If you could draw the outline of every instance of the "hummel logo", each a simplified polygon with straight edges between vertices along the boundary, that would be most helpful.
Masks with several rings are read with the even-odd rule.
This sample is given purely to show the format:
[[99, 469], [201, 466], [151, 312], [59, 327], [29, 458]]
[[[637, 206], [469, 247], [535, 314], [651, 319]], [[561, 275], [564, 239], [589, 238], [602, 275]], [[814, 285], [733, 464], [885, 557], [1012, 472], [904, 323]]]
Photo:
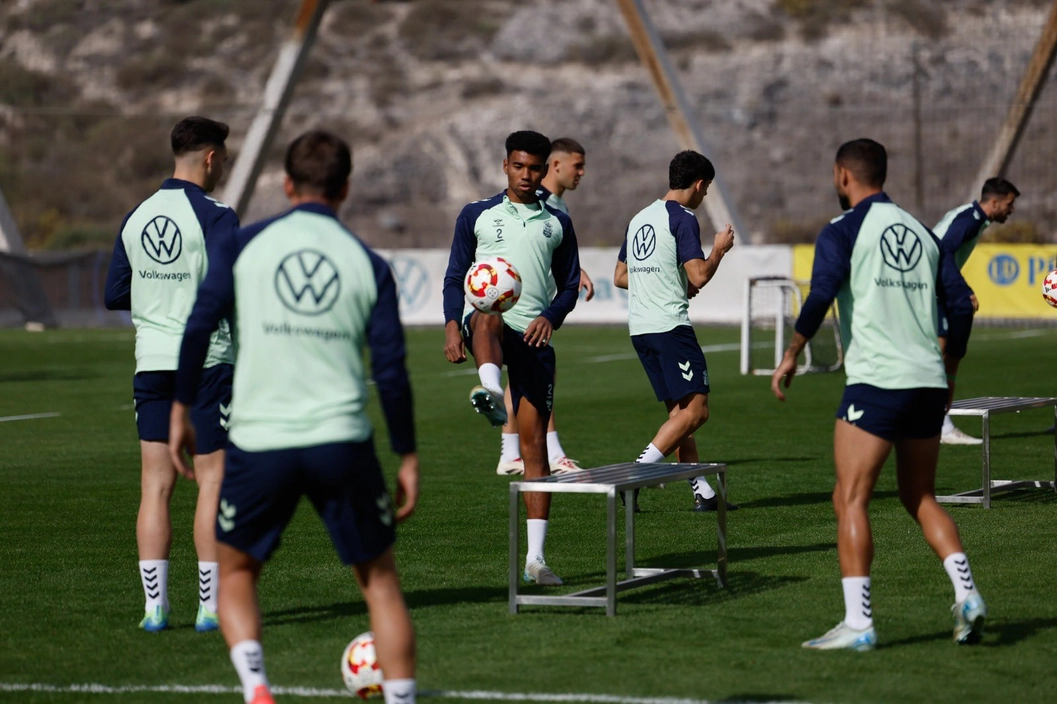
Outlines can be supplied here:
[[682, 377], [688, 381], [692, 380], [694, 373], [690, 368], [690, 364], [689, 359], [687, 362], [677, 364], [682, 372]]
[[850, 422], [855, 422], [862, 418], [865, 413], [865, 410], [856, 410], [854, 404], [850, 404], [847, 410], [846, 420]]
[[388, 496], [384, 494], [376, 498], [376, 505], [380, 512], [380, 519], [383, 524], [387, 526], [391, 526], [393, 522], [393, 517]]
[[236, 507], [228, 503], [226, 499], [222, 499], [220, 503], [218, 518], [218, 522], [221, 528], [226, 532], [231, 531], [234, 527], [235, 523], [234, 518], [236, 514]]
[[224, 416], [229, 416], [231, 412], [231, 404], [225, 405], [221, 403], [219, 406], [220, 413]]

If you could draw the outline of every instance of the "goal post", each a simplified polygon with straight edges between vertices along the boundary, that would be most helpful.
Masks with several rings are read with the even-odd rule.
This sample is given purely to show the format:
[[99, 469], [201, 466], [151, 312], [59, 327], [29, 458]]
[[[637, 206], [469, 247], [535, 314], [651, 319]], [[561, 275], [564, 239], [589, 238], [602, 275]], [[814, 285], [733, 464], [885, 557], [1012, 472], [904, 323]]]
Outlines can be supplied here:
[[[742, 374], [771, 375], [780, 363], [792, 334], [808, 288], [808, 283], [785, 277], [750, 277], [745, 280], [743, 314], [741, 329], [740, 369]], [[807, 343], [801, 355], [798, 373], [835, 371], [843, 365], [843, 355], [837, 306], [833, 305], [815, 337]]]

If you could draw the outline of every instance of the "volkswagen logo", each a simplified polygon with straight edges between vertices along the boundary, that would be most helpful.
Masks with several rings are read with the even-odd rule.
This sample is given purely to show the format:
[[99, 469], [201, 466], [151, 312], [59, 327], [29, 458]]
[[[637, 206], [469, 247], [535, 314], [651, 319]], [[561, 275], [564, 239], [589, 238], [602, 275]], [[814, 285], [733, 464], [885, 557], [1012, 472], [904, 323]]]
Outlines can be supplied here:
[[341, 288], [340, 277], [334, 264], [323, 254], [315, 250], [305, 249], [290, 254], [282, 260], [276, 272], [274, 285], [278, 296], [285, 307], [298, 314], [314, 316], [327, 312], [332, 308], [340, 293]]
[[996, 284], [1000, 286], [1008, 286], [1014, 283], [1017, 279], [1019, 275], [1020, 266], [1017, 260], [1012, 256], [1004, 254], [1000, 254], [993, 257], [988, 265], [988, 274], [990, 279]]
[[429, 300], [430, 278], [426, 269], [418, 259], [399, 255], [391, 258], [390, 263], [396, 280], [400, 306], [403, 311], [409, 313], [419, 309]]
[[909, 272], [917, 266], [923, 254], [923, 246], [918, 235], [912, 230], [902, 223], [896, 223], [888, 227], [882, 234], [880, 241], [880, 247], [883, 259], [886, 265], [901, 272]]
[[151, 259], [160, 264], [167, 265], [178, 259], [182, 251], [182, 235], [176, 223], [166, 216], [157, 216], [146, 225], [141, 234], [141, 243], [145, 252]]
[[649, 224], [644, 224], [635, 234], [632, 241], [632, 253], [636, 260], [642, 261], [652, 255], [656, 246], [656, 234], [653, 226]]

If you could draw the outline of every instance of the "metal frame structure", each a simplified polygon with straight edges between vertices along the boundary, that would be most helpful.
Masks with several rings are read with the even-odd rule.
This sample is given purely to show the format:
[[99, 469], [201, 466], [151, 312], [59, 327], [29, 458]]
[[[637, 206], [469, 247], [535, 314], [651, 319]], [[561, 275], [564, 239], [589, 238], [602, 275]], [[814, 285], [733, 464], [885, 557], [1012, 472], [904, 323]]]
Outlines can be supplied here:
[[[607, 616], [616, 615], [616, 596], [618, 592], [681, 577], [702, 578], [708, 576], [714, 577], [721, 588], [726, 586], [727, 562], [726, 499], [727, 494], [726, 465], [719, 463], [700, 464], [638, 463], [630, 462], [532, 480], [511, 482], [510, 486], [509, 537], [509, 612], [516, 615], [521, 605], [537, 605], [583, 607], [605, 607]], [[606, 498], [607, 512], [607, 538], [606, 585], [563, 595], [527, 595], [517, 592], [520, 577], [520, 505], [522, 492], [603, 494]], [[717, 545], [717, 569], [653, 568], [635, 568], [635, 533], [634, 490], [706, 475], [718, 476]], [[617, 581], [617, 494], [623, 494], [625, 513], [625, 580]]]
[[936, 497], [939, 502], [955, 504], [980, 504], [986, 509], [991, 507], [992, 494], [1022, 488], [1049, 488], [1057, 490], [1057, 435], [1055, 435], [1054, 456], [1055, 464], [1054, 481], [1018, 480], [994, 480], [991, 475], [990, 416], [1007, 413], [1018, 413], [1023, 410], [1054, 407], [1055, 422], [1057, 419], [1057, 397], [979, 397], [954, 402], [949, 412], [950, 416], [972, 416], [982, 418], [982, 488], [950, 495]]
[[[741, 330], [740, 371], [742, 375], [769, 375], [773, 373], [783, 358], [786, 346], [785, 330], [786, 316], [792, 317], [803, 305], [801, 282], [785, 277], [750, 277], [745, 279], [743, 316]], [[752, 299], [753, 291], [756, 287], [777, 289], [782, 298], [774, 313], [775, 334], [774, 339], [774, 366], [767, 369], [759, 369], [752, 366], [752, 350], [754, 343], [752, 337], [753, 312]], [[820, 372], [829, 372], [839, 370], [843, 363], [843, 349], [840, 337], [839, 318], [836, 306], [832, 306], [831, 313], [834, 319], [833, 332], [837, 358], [835, 362], [827, 365], [818, 365], [814, 363], [811, 340], [805, 345], [803, 353], [805, 362], [797, 368], [797, 374]], [[786, 293], [791, 294], [793, 306], [787, 306]]]

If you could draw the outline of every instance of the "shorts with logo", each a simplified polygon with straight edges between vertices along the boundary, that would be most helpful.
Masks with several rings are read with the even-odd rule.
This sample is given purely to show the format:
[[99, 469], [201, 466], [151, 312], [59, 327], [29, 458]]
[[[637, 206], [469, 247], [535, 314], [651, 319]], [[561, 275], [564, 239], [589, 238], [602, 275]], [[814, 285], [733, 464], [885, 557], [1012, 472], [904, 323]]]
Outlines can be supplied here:
[[[522, 398], [529, 401], [545, 419], [549, 419], [553, 405], [553, 396], [556, 368], [556, 357], [554, 349], [550, 344], [542, 347], [532, 347], [524, 342], [524, 334], [516, 331], [504, 323], [502, 327], [501, 345], [506, 366], [514, 411], [516, 415]], [[472, 353], [472, 331], [470, 327], [472, 312], [463, 319], [462, 331], [465, 347]]]
[[265, 563], [279, 545], [282, 535], [303, 496], [307, 496], [326, 527], [340, 559], [347, 565], [359, 564], [381, 556], [395, 541], [395, 519], [392, 505], [372, 440], [266, 451], [249, 452], [229, 443], [220, 495], [216, 532], [217, 539]]
[[677, 401], [693, 393], [709, 394], [710, 390], [706, 361], [692, 327], [683, 325], [662, 333], [651, 333], [631, 336], [632, 343], [659, 401]]
[[[197, 399], [190, 413], [196, 436], [196, 454], [207, 454], [223, 449], [227, 443], [227, 425], [232, 395], [233, 366], [229, 364], [219, 364], [203, 370]], [[133, 384], [136, 420], [139, 437], [143, 441], [167, 442], [175, 381], [175, 371], [148, 371], [135, 374]]]
[[847, 385], [836, 416], [873, 435], [889, 441], [900, 439], [925, 439], [940, 435], [949, 390], [944, 388], [884, 389], [866, 384]]

